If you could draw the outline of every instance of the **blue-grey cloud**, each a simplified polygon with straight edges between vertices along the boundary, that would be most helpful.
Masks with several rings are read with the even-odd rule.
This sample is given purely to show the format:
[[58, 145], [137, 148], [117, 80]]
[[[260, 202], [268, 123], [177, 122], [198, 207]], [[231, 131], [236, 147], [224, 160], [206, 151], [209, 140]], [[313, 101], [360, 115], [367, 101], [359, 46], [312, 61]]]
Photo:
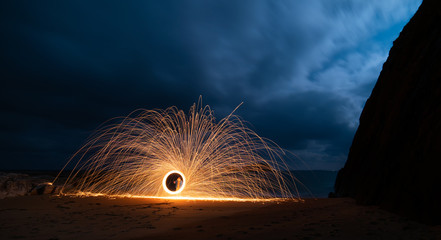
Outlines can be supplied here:
[[59, 168], [97, 126], [109, 118], [125, 115], [138, 108], [164, 108], [175, 105], [185, 110], [202, 95], [205, 103], [211, 104], [218, 117], [227, 116], [239, 103], [245, 102], [237, 113], [253, 125], [254, 130], [300, 156], [310, 168], [337, 169], [343, 165], [354, 133], [358, 124], [358, 117], [386, 58], [388, 50], [401, 29], [416, 10], [421, 0], [330, 1], [313, 0], [309, 1], [197, 1], [125, 2], [107, 1], [101, 2], [79, 1], [64, 2], [54, 1], [20, 3], [15, 1], [2, 2], [0, 8], [0, 28], [3, 37], [0, 41], [0, 77], [2, 81], [0, 123], [0, 150], [5, 154], [0, 163], [0, 168]]

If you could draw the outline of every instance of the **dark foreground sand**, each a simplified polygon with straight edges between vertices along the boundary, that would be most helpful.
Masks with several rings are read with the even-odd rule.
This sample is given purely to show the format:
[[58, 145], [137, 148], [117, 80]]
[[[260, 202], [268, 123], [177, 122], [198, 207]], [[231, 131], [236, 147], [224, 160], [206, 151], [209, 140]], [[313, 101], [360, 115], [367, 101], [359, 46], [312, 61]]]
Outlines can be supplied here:
[[250, 239], [441, 239], [441, 226], [428, 226], [414, 222], [374, 207], [357, 206], [352, 199], [307, 199], [303, 202], [268, 202], [264, 203], [173, 200], [139, 199], [92, 197], [88, 198], [47, 196], [26, 196], [0, 200], [0, 239], [74, 239], [78, 240], [91, 239]]

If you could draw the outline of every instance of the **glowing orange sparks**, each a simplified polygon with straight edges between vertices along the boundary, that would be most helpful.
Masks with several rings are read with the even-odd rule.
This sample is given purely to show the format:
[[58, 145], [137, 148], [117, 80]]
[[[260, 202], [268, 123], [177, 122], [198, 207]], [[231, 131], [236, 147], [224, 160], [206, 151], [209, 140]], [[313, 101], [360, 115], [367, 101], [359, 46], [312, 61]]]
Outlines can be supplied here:
[[110, 196], [139, 196], [160, 198], [189, 199], [248, 199], [252, 200], [267, 199], [293, 198], [298, 195], [295, 179], [285, 162], [286, 152], [271, 141], [263, 138], [247, 127], [240, 118], [232, 113], [217, 122], [209, 106], [203, 106], [200, 102], [191, 107], [188, 115], [174, 107], [163, 110], [138, 110], [126, 117], [112, 120], [114, 122], [120, 120], [115, 124], [105, 125], [91, 137], [87, 143], [69, 160], [65, 167], [72, 169], [62, 189], [63, 193], [82, 195], [98, 194]]

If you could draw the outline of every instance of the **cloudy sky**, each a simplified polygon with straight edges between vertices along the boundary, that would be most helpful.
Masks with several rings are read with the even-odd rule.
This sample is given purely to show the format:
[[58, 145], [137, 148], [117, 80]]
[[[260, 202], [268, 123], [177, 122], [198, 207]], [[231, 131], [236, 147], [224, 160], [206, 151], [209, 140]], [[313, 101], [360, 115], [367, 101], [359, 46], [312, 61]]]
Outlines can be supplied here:
[[138, 108], [152, 109], [173, 106], [186, 110], [202, 95], [204, 103], [212, 106], [218, 118], [226, 117], [239, 103], [244, 102], [236, 113], [251, 124], [252, 129], [298, 155], [302, 162], [297, 168], [337, 170], [344, 165], [362, 108], [375, 83], [394, 40], [420, 5], [421, 0], [322, 0], [178, 1], [11, 1], [0, 2], [0, 77], [1, 81], [0, 96], [0, 169], [59, 169], [97, 127], [109, 118], [126, 115]]

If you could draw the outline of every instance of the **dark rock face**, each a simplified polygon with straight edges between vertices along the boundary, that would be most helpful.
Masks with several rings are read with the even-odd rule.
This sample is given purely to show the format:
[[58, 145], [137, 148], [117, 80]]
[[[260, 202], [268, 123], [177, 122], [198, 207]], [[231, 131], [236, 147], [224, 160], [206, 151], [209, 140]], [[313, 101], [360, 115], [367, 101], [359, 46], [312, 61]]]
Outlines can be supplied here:
[[422, 222], [433, 224], [441, 224], [441, 0], [424, 0], [418, 11], [404, 28], [399, 37], [394, 43], [377, 82], [367, 102], [360, 118], [360, 124], [353, 141], [347, 161], [343, 169], [338, 174], [335, 186], [336, 195], [353, 197], [361, 204], [374, 204]]
[[27, 174], [17, 173], [10, 173], [0, 172], [0, 199], [8, 197], [14, 197], [28, 195], [56, 194], [59, 194], [61, 187], [56, 185], [52, 185], [51, 181], [52, 181], [54, 177], [48, 176], [43, 175], [31, 176]]

